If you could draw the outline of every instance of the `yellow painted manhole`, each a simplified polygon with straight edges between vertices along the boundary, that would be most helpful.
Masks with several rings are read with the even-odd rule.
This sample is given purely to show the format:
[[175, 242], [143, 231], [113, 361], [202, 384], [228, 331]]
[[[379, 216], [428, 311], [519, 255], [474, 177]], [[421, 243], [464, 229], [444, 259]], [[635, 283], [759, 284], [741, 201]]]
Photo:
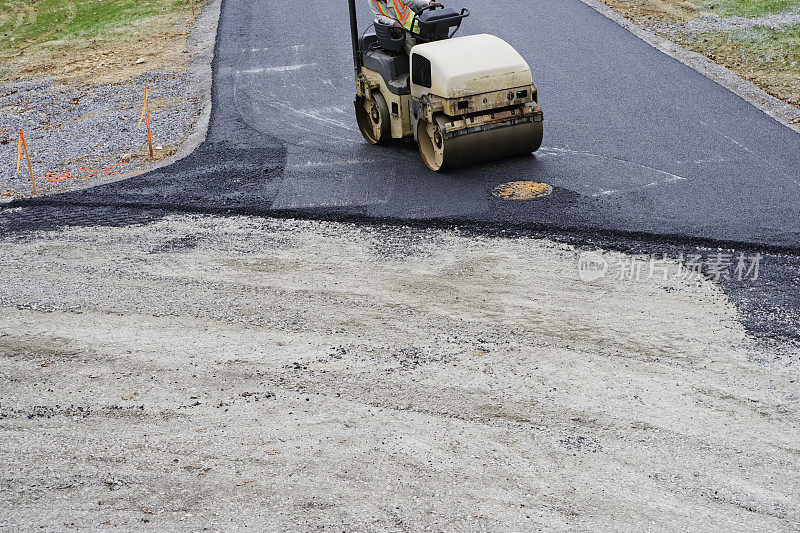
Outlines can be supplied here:
[[553, 187], [548, 184], [530, 181], [517, 181], [503, 184], [494, 188], [492, 193], [495, 197], [506, 200], [517, 201], [523, 201], [540, 199], [549, 196], [553, 191]]

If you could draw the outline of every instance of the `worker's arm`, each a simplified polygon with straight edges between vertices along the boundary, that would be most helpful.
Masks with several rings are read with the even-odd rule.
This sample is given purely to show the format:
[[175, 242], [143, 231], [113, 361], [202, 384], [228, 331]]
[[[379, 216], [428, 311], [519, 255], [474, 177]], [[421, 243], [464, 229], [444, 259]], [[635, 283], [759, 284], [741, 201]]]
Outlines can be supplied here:
[[412, 9], [416, 11], [430, 5], [435, 5], [439, 6], [443, 5], [439, 2], [428, 0], [406, 0], [405, 3]]
[[[404, 0], [405, 5], [411, 8], [413, 11], [418, 12], [422, 9], [429, 6], [433, 6], [442, 7], [443, 5], [439, 2], [432, 0]], [[394, 25], [402, 28], [403, 26], [400, 22], [395, 19], [393, 22]]]

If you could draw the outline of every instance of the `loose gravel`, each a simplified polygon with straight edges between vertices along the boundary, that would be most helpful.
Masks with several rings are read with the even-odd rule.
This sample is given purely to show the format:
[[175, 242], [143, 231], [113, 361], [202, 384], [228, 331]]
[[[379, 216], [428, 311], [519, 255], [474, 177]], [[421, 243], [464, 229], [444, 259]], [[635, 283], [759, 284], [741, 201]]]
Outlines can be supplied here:
[[731, 17], [723, 18], [705, 15], [693, 20], [671, 23], [665, 23], [661, 22], [653, 24], [650, 29], [664, 35], [668, 35], [684, 37], [694, 37], [698, 33], [712, 31], [729, 32], [749, 28], [766, 28], [777, 30], [789, 26], [800, 24], [800, 7], [797, 10], [751, 18], [745, 17]]
[[[119, 163], [108, 172], [137, 173], [153, 168], [160, 160], [173, 154], [200, 114], [202, 103], [190, 90], [189, 73], [149, 72], [144, 75], [119, 83], [84, 86], [67, 85], [47, 80], [33, 80], [9, 83], [0, 87], [0, 153], [4, 162], [0, 169], [0, 196], [20, 198], [33, 194], [31, 180], [25, 163], [16, 171], [19, 128], [23, 130], [39, 192], [51, 192], [81, 187], [108, 176], [103, 170]], [[149, 88], [152, 137], [156, 150], [155, 159], [148, 156], [146, 126], [136, 127], [142, 111], [145, 82]]]

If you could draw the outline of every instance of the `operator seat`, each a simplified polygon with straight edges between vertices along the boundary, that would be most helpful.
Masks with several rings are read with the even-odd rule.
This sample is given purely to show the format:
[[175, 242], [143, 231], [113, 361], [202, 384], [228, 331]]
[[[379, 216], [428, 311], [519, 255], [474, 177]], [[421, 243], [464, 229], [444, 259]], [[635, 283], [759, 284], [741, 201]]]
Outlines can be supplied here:
[[410, 63], [408, 56], [404, 53], [405, 33], [401, 28], [395, 26], [383, 24], [376, 21], [374, 25], [376, 33], [363, 35], [359, 40], [359, 45], [363, 58], [363, 66], [368, 69], [377, 72], [381, 75], [392, 93], [400, 95], [410, 94], [410, 85], [409, 81]]

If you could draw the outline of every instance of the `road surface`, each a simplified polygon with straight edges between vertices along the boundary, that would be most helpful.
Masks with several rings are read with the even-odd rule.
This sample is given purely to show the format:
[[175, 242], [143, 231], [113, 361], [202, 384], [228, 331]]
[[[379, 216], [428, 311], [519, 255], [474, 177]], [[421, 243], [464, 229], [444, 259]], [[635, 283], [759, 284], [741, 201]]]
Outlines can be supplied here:
[[[533, 155], [436, 175], [423, 167], [413, 142], [378, 148], [367, 145], [359, 134], [352, 113], [353, 83], [345, 2], [328, 2], [314, 7], [313, 17], [288, 0], [258, 0], [250, 2], [228, 1], [223, 5], [214, 64], [213, 111], [207, 141], [192, 157], [170, 167], [137, 178], [89, 190], [53, 196], [49, 201], [116, 206], [128, 204], [183, 209], [226, 209], [259, 214], [298, 212], [315, 216], [337, 215], [406, 220], [442, 220], [528, 227], [640, 233], [798, 248], [800, 239], [800, 137], [727, 90], [653, 48], [578, 0], [532, 0], [525, 3], [525, 14], [505, 3], [464, 1], [474, 14], [464, 23], [463, 33], [495, 33], [512, 43], [530, 63], [545, 113], [546, 130], [543, 148]], [[542, 181], [557, 187], [553, 196], [535, 203], [509, 203], [493, 198], [490, 191], [498, 184], [519, 179]], [[368, 11], [361, 1], [363, 28], [368, 23]]]

